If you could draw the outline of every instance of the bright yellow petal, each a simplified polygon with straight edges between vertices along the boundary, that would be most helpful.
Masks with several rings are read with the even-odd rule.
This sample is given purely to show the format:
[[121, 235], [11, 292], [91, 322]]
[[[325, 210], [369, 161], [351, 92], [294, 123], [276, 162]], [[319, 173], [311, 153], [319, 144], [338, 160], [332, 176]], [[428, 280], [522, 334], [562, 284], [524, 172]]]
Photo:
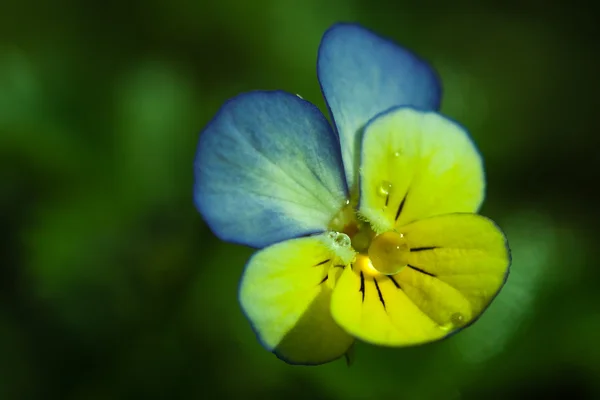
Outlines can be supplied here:
[[[456, 305], [460, 301], [466, 301], [469, 306], [462, 309], [451, 309], [443, 311], [446, 302], [444, 298], [440, 299], [435, 317], [445, 323], [455, 313], [461, 313], [465, 324], [477, 317], [483, 311], [498, 292], [506, 280], [510, 263], [510, 252], [504, 235], [494, 222], [487, 218], [476, 214], [448, 214], [418, 221], [400, 228], [411, 250], [409, 258], [409, 266], [399, 273], [399, 282], [426, 292], [428, 287], [440, 291], [452, 291], [456, 296]], [[424, 301], [422, 295], [415, 295], [414, 300]]]
[[393, 276], [382, 275], [375, 270], [366, 256], [359, 256], [352, 267], [347, 267], [337, 284], [332, 297], [332, 314], [336, 322], [349, 333], [362, 340], [378, 345], [397, 346], [415, 345], [440, 339], [472, 323], [484, 310], [500, 289], [506, 279], [510, 262], [510, 254], [503, 234], [490, 219], [473, 214], [450, 214], [417, 221], [397, 230], [405, 236], [410, 248], [409, 265]]
[[368, 258], [361, 255], [352, 266], [346, 267], [335, 287], [331, 302], [331, 311], [336, 322], [350, 334], [363, 341], [378, 345], [393, 346], [402, 346], [419, 344], [444, 337], [448, 332], [437, 324], [411, 301], [404, 291], [398, 288], [394, 277], [368, 274]]
[[333, 237], [326, 235], [295, 239], [273, 245], [256, 253], [249, 262], [242, 278], [240, 289], [240, 303], [264, 347], [273, 352], [280, 358], [289, 363], [296, 364], [319, 364], [331, 361], [343, 356], [353, 342], [353, 338], [346, 333], [333, 321], [330, 310], [330, 300], [333, 286], [343, 268], [335, 266], [342, 261], [336, 251]]
[[454, 122], [434, 112], [423, 112], [408, 108], [395, 108], [379, 116], [366, 126], [363, 141], [361, 160], [360, 211], [378, 233], [384, 232], [422, 218], [456, 212], [476, 212], [483, 200], [485, 183], [481, 157], [465, 130]]

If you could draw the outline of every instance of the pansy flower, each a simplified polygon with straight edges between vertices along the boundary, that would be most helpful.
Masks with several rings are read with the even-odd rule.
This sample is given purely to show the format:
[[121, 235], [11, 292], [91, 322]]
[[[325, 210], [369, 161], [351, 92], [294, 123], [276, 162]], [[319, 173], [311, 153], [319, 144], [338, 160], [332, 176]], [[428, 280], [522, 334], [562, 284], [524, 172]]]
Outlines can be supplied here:
[[475, 322], [501, 288], [508, 274], [510, 255], [504, 235], [491, 220], [476, 214], [484, 198], [485, 181], [481, 156], [464, 128], [438, 113], [442, 91], [436, 74], [426, 62], [392, 42], [354, 24], [336, 24], [324, 34], [318, 52], [317, 75], [332, 119], [333, 127], [316, 106], [298, 96], [281, 91], [258, 91], [242, 94], [226, 102], [200, 135], [195, 164], [194, 202], [211, 230], [222, 240], [258, 248], [247, 264], [239, 288], [239, 302], [263, 346], [285, 361], [294, 364], [320, 364], [334, 360], [347, 353], [356, 339], [380, 346], [412, 346], [442, 339]]

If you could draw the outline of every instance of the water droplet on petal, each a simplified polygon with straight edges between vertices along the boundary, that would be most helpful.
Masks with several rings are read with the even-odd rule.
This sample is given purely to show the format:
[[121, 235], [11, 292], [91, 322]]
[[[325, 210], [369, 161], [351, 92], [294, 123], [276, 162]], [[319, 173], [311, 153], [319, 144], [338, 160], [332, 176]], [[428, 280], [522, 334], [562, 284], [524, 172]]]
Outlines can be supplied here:
[[390, 194], [392, 187], [392, 183], [391, 183], [387, 181], [382, 181], [379, 186], [378, 189], [378, 195], [381, 197], [386, 197]]
[[329, 231], [327, 235], [332, 241], [334, 245], [341, 247], [350, 247], [351, 245], [351, 240], [349, 236], [344, 233], [337, 232], [333, 231]]
[[393, 154], [394, 157], [397, 158], [401, 156], [402, 152], [401, 150], [396, 150]]
[[457, 312], [457, 313], [452, 314], [451, 318], [451, 322], [455, 327], [459, 327], [464, 325], [466, 321], [462, 313]]
[[323, 243], [331, 253], [333, 265], [342, 265], [344, 266], [349, 264], [356, 258], [356, 251], [352, 248], [350, 237], [345, 233], [333, 231], [328, 231], [325, 236], [321, 236]]
[[372, 241], [368, 250], [368, 254], [373, 267], [379, 272], [386, 275], [394, 275], [401, 271], [408, 263], [408, 258], [410, 254], [410, 249], [404, 237], [400, 234], [396, 232], [390, 231], [376, 236]]
[[338, 233], [338, 234], [335, 240], [334, 240], [337, 245], [341, 247], [349, 247], [351, 244], [351, 240], [348, 235], [347, 235], [343, 233]]

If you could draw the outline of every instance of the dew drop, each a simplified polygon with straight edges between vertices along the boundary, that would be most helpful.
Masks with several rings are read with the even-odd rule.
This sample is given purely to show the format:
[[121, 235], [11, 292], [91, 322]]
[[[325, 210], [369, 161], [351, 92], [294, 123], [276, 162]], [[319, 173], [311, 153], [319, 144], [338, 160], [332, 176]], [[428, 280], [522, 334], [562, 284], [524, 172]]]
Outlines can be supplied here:
[[374, 268], [379, 272], [385, 275], [394, 275], [401, 271], [408, 263], [408, 258], [410, 254], [410, 250], [404, 236], [396, 232], [386, 232], [375, 237], [369, 246], [368, 253], [370, 260]]
[[351, 245], [351, 240], [348, 235], [338, 232], [330, 231], [329, 233], [328, 231], [328, 236], [332, 241], [334, 244], [340, 247], [350, 247]]
[[462, 313], [457, 312], [457, 313], [452, 314], [451, 318], [451, 322], [454, 326], [459, 327], [464, 325], [465, 323], [465, 319]]
[[463, 314], [459, 312], [458, 312], [451, 314], [449, 322], [439, 326], [441, 330], [448, 332], [462, 327], [467, 323]]
[[341, 247], [349, 247], [351, 244], [351, 240], [347, 235], [343, 233], [339, 233], [336, 238], [335, 241], [336, 244]]
[[381, 197], [385, 197], [389, 196], [390, 193], [392, 188], [392, 183], [391, 183], [388, 181], [382, 181], [379, 186], [378, 189], [378, 195]]

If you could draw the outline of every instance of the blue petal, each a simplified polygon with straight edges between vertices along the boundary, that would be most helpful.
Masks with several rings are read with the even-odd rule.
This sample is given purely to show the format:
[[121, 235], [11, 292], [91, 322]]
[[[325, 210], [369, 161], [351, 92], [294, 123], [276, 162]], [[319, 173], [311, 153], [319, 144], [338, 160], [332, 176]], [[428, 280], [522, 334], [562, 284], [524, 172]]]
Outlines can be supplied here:
[[213, 232], [221, 239], [254, 247], [263, 247], [279, 241], [326, 230], [331, 220], [345, 203], [347, 195], [338, 141], [323, 114], [312, 104], [294, 95], [282, 91], [264, 92], [258, 91], [240, 95], [226, 102], [201, 134], [195, 162], [195, 178], [194, 199], [198, 209]]
[[320, 45], [318, 59], [318, 75], [322, 90], [339, 135], [347, 182], [350, 187], [354, 189], [358, 175], [360, 137], [365, 124], [374, 116], [394, 106], [405, 105], [425, 110], [439, 110], [441, 95], [441, 86], [436, 73], [428, 64], [407, 50], [380, 36], [358, 25], [352, 24], [336, 24], [325, 33]]

